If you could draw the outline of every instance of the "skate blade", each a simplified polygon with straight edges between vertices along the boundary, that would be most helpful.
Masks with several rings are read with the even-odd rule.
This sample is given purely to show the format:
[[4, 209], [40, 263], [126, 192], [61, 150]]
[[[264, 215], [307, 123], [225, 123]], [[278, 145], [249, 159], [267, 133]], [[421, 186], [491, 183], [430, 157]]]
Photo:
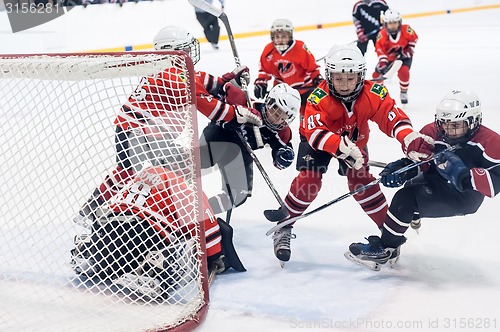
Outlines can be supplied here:
[[368, 269], [374, 271], [380, 271], [381, 267], [381, 264], [375, 262], [362, 260], [353, 255], [350, 251], [348, 251], [344, 253], [344, 257], [348, 260], [360, 266]]
[[279, 260], [280, 266], [282, 268], [284, 268], [286, 264], [286, 261]]

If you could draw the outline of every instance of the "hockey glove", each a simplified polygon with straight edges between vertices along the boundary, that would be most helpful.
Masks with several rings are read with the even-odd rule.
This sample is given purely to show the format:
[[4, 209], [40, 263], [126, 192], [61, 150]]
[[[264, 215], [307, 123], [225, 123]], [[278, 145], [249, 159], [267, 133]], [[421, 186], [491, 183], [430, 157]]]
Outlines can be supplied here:
[[381, 58], [378, 63], [375, 69], [376, 72], [382, 75], [386, 74], [389, 68], [389, 62], [387, 58]]
[[395, 173], [396, 171], [413, 163], [410, 159], [404, 158], [399, 160], [389, 163], [379, 175], [381, 176], [381, 182], [385, 187], [389, 187], [393, 188], [402, 186], [406, 181], [418, 175], [418, 166], [401, 173]]
[[282, 170], [290, 166], [293, 162], [295, 156], [294, 151], [289, 145], [279, 148], [274, 156], [273, 161], [274, 166], [279, 169]]
[[428, 160], [432, 158], [434, 154], [434, 139], [426, 135], [413, 131], [404, 138], [403, 143], [403, 150], [407, 157], [415, 161], [423, 161]]
[[364, 43], [368, 41], [368, 39], [364, 32], [364, 29], [361, 28], [357, 30], [358, 42], [360, 43]]
[[228, 82], [224, 85], [223, 89], [224, 89], [226, 95], [225, 99], [226, 103], [234, 105], [247, 105], [247, 102], [245, 93], [239, 88]]
[[400, 49], [399, 56], [400, 59], [402, 60], [412, 58], [414, 52], [414, 48], [410, 46], [406, 46], [404, 49]]
[[361, 169], [367, 162], [367, 157], [364, 151], [360, 149], [346, 136], [342, 136], [338, 149], [336, 154], [337, 158], [344, 160], [348, 166], [348, 167], [353, 168], [357, 170]]
[[235, 117], [238, 123], [243, 124], [247, 123], [256, 125], [260, 127], [262, 124], [261, 114], [256, 110], [252, 108], [250, 108], [240, 105], [235, 105]]
[[267, 81], [266, 81], [263, 79], [256, 79], [254, 83], [254, 96], [259, 99], [264, 99], [267, 93]]
[[222, 80], [226, 83], [231, 81], [234, 80], [237, 85], [241, 87], [241, 80], [244, 79], [247, 86], [250, 82], [249, 69], [247, 66], [238, 66], [231, 72], [226, 73], [222, 76]]
[[470, 170], [456, 154], [450, 151], [444, 151], [439, 157], [436, 161], [437, 169], [440, 175], [444, 178], [450, 182], [455, 186], [458, 191], [464, 191], [467, 181], [470, 183]]

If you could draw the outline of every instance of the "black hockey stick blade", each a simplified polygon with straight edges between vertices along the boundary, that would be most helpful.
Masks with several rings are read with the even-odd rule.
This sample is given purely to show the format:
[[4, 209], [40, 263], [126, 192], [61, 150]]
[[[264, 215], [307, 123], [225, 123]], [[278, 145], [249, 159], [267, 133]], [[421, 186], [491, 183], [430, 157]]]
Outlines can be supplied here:
[[264, 211], [264, 215], [268, 221], [274, 222], [278, 222], [286, 219], [289, 218], [289, 215], [285, 208], [279, 208], [281, 209], [265, 210]]

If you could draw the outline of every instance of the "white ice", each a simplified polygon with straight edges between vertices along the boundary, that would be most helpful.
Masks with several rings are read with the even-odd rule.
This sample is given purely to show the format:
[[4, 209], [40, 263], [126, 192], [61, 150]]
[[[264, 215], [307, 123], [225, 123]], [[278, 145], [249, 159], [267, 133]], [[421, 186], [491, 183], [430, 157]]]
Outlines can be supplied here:
[[[254, 195], [232, 213], [231, 224], [235, 231], [234, 244], [248, 272], [218, 275], [211, 288], [211, 301], [207, 317], [198, 331], [292, 331], [298, 329], [377, 331], [384, 329], [412, 331], [446, 330], [463, 331], [500, 329], [500, 319], [497, 303], [500, 296], [499, 263], [496, 240], [500, 229], [495, 216], [498, 211], [498, 198], [486, 199], [478, 213], [469, 216], [440, 219], [425, 219], [419, 235], [411, 230], [407, 232], [408, 242], [403, 246], [401, 258], [395, 267], [373, 273], [349, 262], [342, 256], [351, 242], [364, 241], [365, 236], [377, 234], [378, 230], [353, 199], [349, 198], [298, 222], [294, 229], [298, 239], [292, 240], [292, 260], [282, 269], [273, 254], [272, 239], [264, 234], [273, 225], [263, 218], [262, 211], [279, 205], [255, 167]], [[452, 89], [472, 89], [479, 95], [483, 104], [483, 124], [500, 133], [500, 102], [496, 80], [500, 75], [499, 17], [500, 7], [442, 15], [442, 10], [499, 4], [493, 0], [415, 1], [393, 0], [388, 3], [404, 15], [435, 12], [436, 15], [405, 17], [403, 22], [411, 25], [420, 36], [412, 68], [408, 104], [404, 108], [418, 129], [433, 120], [435, 107], [444, 95]], [[183, 26], [199, 37], [204, 36], [187, 1], [173, 0], [164, 2], [161, 17], [155, 20], [140, 15], [133, 19], [135, 3], [126, 4], [123, 9], [128, 16], [112, 16], [108, 22], [88, 22], [88, 34], [76, 15], [87, 15], [79, 8], [73, 13], [76, 41], [68, 31], [70, 15], [12, 38], [7, 31], [4, 19], [0, 25], [8, 43], [0, 46], [0, 52], [7, 53], [48, 51], [43, 45], [56, 46], [51, 51], [77, 51], [131, 44], [148, 44], [161, 26], [171, 24]], [[289, 18], [297, 26], [344, 21], [349, 21], [353, 1], [312, 0], [236, 1], [227, 0], [226, 8], [234, 33], [267, 30], [275, 18]], [[335, 44], [352, 42], [356, 37], [353, 26], [296, 32], [294, 38], [304, 40], [316, 57], [321, 57]], [[228, 40], [220, 42], [220, 50], [215, 51], [206, 43], [202, 44], [202, 60], [196, 65], [197, 69], [221, 75], [235, 66]], [[374, 125], [369, 146], [371, 159], [388, 162], [400, 158], [402, 154], [398, 142], [381, 134]], [[258, 58], [269, 38], [267, 34], [262, 36], [237, 39], [236, 44], [242, 62], [250, 67], [252, 77], [256, 77]], [[337, 162], [332, 162], [329, 172], [324, 178], [322, 191], [310, 209], [317, 207], [347, 192], [346, 179], [337, 175]], [[256, 153], [280, 194], [284, 197], [296, 172], [293, 166], [281, 172], [273, 168], [268, 148]], [[205, 177], [205, 191], [215, 193], [219, 187], [216, 173]], [[42, 43], [40, 38], [61, 33], [59, 27], [66, 28], [64, 42]], [[397, 78], [387, 83], [391, 95], [399, 101], [399, 91]], [[366, 56], [370, 74], [377, 61], [371, 46]], [[396, 190], [383, 189], [389, 201]], [[200, 131], [207, 121], [200, 115]], [[86, 9], [96, 11], [98, 6], [91, 6]], [[29, 47], [30, 40], [39, 49]], [[96, 38], [96, 31], [105, 31]], [[297, 134], [293, 140], [297, 148]]]

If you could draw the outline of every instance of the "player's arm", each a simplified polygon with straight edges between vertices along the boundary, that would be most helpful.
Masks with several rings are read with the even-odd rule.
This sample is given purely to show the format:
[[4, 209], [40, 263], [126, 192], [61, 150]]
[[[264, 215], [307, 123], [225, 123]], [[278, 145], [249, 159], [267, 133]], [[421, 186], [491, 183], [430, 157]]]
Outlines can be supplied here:
[[376, 122], [380, 130], [390, 137], [394, 137], [401, 143], [403, 151], [409, 159], [418, 161], [423, 160], [427, 160], [433, 156], [434, 150], [434, 139], [429, 136], [413, 130], [411, 122], [409, 118], [402, 109], [397, 106], [395, 100], [390, 97], [385, 86], [376, 83], [366, 82], [365, 89], [369, 91], [368, 94], [371, 104], [371, 111], [370, 120]]

